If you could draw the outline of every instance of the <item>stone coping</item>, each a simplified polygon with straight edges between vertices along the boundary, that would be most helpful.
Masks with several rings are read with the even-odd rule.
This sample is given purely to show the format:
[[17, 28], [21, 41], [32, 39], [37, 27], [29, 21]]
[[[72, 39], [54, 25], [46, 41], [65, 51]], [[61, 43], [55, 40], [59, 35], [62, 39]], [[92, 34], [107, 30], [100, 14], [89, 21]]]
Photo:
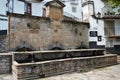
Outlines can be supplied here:
[[12, 55], [12, 53], [0, 53], [0, 56], [7, 55]]
[[77, 51], [75, 52], [80, 51], [105, 51], [105, 49], [74, 49], [70, 50], [53, 50], [41, 51], [34, 51], [26, 52], [28, 51], [24, 52], [10, 52], [14, 54], [25, 53], [30, 53], [28, 54], [33, 53], [42, 53], [55, 52], [68, 52]]
[[110, 56], [108, 57], [118, 56], [115, 54], [105, 54], [107, 55], [102, 56], [104, 55], [100, 56], [96, 56], [88, 57], [84, 57], [70, 58], [62, 59], [52, 60], [39, 62], [35, 62], [25, 63], [19, 63], [15, 61], [13, 61], [13, 65], [16, 66], [30, 65], [39, 64], [41, 64], [53, 62], [65, 61], [66, 59], [66, 61], [69, 60], [67, 61], [74, 59], [74, 60], [77, 59], [75, 60], [80, 59], [88, 59], [97, 58], [106, 57]]

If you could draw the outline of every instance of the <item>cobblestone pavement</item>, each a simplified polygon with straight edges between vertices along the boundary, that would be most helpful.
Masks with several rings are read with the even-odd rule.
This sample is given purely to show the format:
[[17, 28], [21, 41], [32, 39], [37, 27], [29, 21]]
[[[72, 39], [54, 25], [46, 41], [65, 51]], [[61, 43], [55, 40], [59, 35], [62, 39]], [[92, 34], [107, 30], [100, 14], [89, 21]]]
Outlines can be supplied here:
[[[37, 80], [120, 80], [120, 64], [116, 65], [108, 67], [97, 69], [87, 72], [83, 73], [78, 73], [76, 72], [77, 73], [72, 73], [66, 74], [55, 76], [45, 78], [39, 79], [34, 79]], [[3, 75], [0, 75], [0, 80], [14, 80], [12, 76], [12, 74], [7, 74]]]

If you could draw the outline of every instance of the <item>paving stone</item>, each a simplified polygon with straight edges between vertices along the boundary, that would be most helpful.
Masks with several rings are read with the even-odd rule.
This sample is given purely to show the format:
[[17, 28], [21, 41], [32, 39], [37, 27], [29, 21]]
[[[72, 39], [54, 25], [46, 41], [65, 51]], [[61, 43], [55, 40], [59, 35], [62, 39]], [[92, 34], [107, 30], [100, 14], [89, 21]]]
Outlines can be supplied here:
[[[74, 73], [64, 74], [56, 76], [48, 77], [47, 78], [33, 79], [31, 80], [120, 80], [120, 75], [119, 77], [120, 69], [120, 64], [116, 65], [108, 67], [98, 69], [87, 72], [81, 73], [75, 73], [77, 72]], [[12, 74], [3, 74], [5, 75], [0, 75], [0, 80], [14, 80]]]

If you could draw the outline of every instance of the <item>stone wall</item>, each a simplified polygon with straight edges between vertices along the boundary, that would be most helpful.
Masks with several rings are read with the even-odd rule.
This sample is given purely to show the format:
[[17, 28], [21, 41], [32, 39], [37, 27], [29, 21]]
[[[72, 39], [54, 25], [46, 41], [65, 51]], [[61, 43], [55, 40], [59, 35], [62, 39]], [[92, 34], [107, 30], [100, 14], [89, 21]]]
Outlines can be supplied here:
[[13, 75], [15, 79], [15, 80], [19, 80], [28, 79], [37, 78], [49, 76], [60, 74], [66, 73], [69, 72], [69, 73], [72, 72], [77, 72], [75, 71], [80, 72], [87, 71], [97, 68], [108, 66], [112, 65], [117, 64], [117, 59], [116, 55], [105, 55], [103, 56], [87, 57], [72, 58], [62, 59], [47, 61], [40, 62], [26, 63], [18, 64], [20, 63], [14, 62], [14, 63], [12, 67], [13, 71]]
[[11, 73], [12, 69], [11, 67], [12, 65], [12, 55], [9, 53], [0, 53], [0, 74], [4, 74]]
[[0, 53], [7, 52], [7, 36], [5, 35], [0, 35]]
[[88, 29], [89, 25], [86, 23], [79, 22], [73, 21], [64, 20], [60, 22], [58, 21], [52, 20], [48, 18], [42, 17], [28, 16], [17, 14], [9, 14], [10, 18], [10, 49], [13, 50], [17, 50], [15, 49], [24, 47], [31, 48], [34, 50], [46, 50], [51, 49], [51, 44], [53, 48], [54, 47], [60, 47], [60, 45], [65, 49], [72, 49], [80, 47], [81, 45], [87, 48], [88, 48]]

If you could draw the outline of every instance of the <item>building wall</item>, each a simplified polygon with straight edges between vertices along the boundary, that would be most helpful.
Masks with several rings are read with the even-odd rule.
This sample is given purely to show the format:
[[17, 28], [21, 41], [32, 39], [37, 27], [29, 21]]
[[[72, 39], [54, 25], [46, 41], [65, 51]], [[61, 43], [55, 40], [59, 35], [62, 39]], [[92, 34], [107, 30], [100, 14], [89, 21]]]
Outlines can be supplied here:
[[[109, 46], [114, 47], [114, 45], [117, 45], [115, 44], [119, 45], [119, 41], [117, 38], [117, 40], [114, 38], [115, 39], [111, 38], [113, 39], [109, 39], [105, 36], [111, 35], [109, 36], [115, 36], [113, 35], [118, 36], [119, 36], [119, 29], [120, 31], [119, 24], [119, 20], [115, 19], [106, 19], [108, 20], [102, 19], [100, 19], [96, 20], [98, 19], [92, 16], [91, 15], [89, 19], [90, 27], [89, 31], [97, 31], [97, 35], [96, 37], [89, 37], [89, 41], [94, 43], [95, 41], [97, 45], [98, 46], [102, 46], [102, 45], [106, 47], [111, 47]], [[107, 1], [106, 3], [100, 0], [93, 0], [94, 2], [95, 11], [95, 15], [97, 18], [97, 13], [100, 12], [101, 14], [101, 18], [104, 14], [103, 13], [108, 11], [109, 10], [117, 12], [117, 13], [114, 14], [118, 14], [117, 9], [119, 8], [115, 9], [112, 10], [109, 5], [107, 7], [107, 3], [106, 5]], [[102, 36], [102, 41], [98, 41], [98, 37], [97, 36]]]
[[[82, 19], [82, 12], [81, 14], [82, 9], [81, 4], [81, 0], [78, 0], [78, 2], [77, 4], [71, 4], [72, 1], [68, 0], [64, 0], [67, 1], [63, 3], [66, 5], [63, 11], [69, 13], [74, 16], [78, 18], [79, 19], [81, 19], [80, 22]], [[74, 12], [72, 11], [72, 7], [75, 7], [76, 8], [76, 12]], [[77, 1], [77, 0], [76, 0], [76, 1]]]
[[12, 65], [12, 55], [9, 53], [1, 53], [0, 56], [0, 74], [7, 74], [12, 72], [12, 67], [11, 69]]
[[[103, 46], [104, 48], [105, 44], [105, 40], [106, 42], [105, 38], [104, 27], [104, 21], [102, 20], [98, 20], [92, 16], [90, 14], [89, 19], [90, 26], [89, 31], [89, 41], [91, 45], [92, 43], [95, 44], [93, 43], [98, 44], [95, 46], [99, 46], [95, 48], [98, 48], [100, 45], [100, 47]], [[94, 15], [96, 16], [98, 12], [102, 13], [102, 8], [104, 7], [104, 3], [100, 0], [93, 0], [94, 2], [94, 10], [92, 10], [96, 13]], [[92, 31], [96, 31], [97, 33], [97, 35], [95, 36], [90, 36], [90, 32]], [[98, 37], [101, 36], [101, 41], [98, 41]], [[88, 10], [91, 10], [89, 8], [88, 6]], [[89, 11], [89, 12], [93, 13], [90, 11]], [[99, 4], [100, 4], [100, 5], [99, 6]], [[83, 10], [84, 12], [84, 9]]]
[[62, 21], [60, 25], [58, 26], [57, 27], [58, 23], [59, 22], [53, 21], [47, 18], [33, 17], [26, 16], [22, 15], [16, 15], [12, 14], [10, 20], [10, 46], [11, 50], [13, 50], [18, 46], [23, 46], [23, 42], [32, 46], [36, 50], [42, 50], [47, 48], [47, 47], [55, 42], [57, 42], [63, 45], [64, 47], [64, 49], [75, 48], [81, 45], [81, 41], [85, 47], [88, 47], [88, 24], [84, 23], [81, 23], [73, 21]]
[[11, 50], [13, 50], [17, 47], [19, 46], [23, 46], [23, 42], [32, 46], [36, 50], [42, 50], [48, 48], [48, 46], [54, 43], [55, 42], [57, 42], [63, 45], [64, 47], [64, 49], [73, 48], [75, 48], [81, 45], [81, 42], [83, 42], [85, 47], [88, 47], [88, 24], [84, 23], [75, 22], [69, 21], [62, 21], [60, 26], [55, 26], [59, 24], [56, 23], [58, 22], [52, 21], [46, 18], [34, 17], [29, 17], [21, 15], [12, 15], [12, 17], [10, 19], [10, 46]]
[[7, 36], [5, 35], [0, 35], [0, 53], [7, 52], [8, 48], [7, 50]]
[[84, 15], [83, 19], [85, 22], [89, 22], [89, 16], [90, 18], [89, 12], [88, 5], [85, 5], [83, 8], [84, 12], [83, 10], [83, 17]]
[[52, 19], [59, 20], [63, 19], [63, 14], [62, 16], [63, 11], [61, 10], [59, 9], [61, 8], [55, 7], [47, 7], [46, 10], [46, 17], [50, 17]]
[[[14, 3], [13, 4], [15, 5], [13, 6], [13, 11], [14, 13], [21, 13], [21, 14], [24, 14], [24, 9], [26, 9], [24, 8], [24, 3], [20, 1], [17, 0], [14, 0]], [[11, 7], [12, 7], [12, 4], [11, 4]], [[12, 2], [11, 2], [12, 3]]]
[[[120, 28], [119, 27], [119, 20], [117, 19], [112, 19], [112, 17], [107, 18], [109, 19], [97, 19], [96, 16], [97, 18], [97, 13], [100, 12], [101, 14], [101, 18], [103, 17], [105, 11], [106, 12], [109, 10], [116, 12], [115, 14], [118, 14], [118, 8], [116, 9], [111, 10], [110, 6], [106, 6], [107, 4], [100, 0], [93, 0], [94, 2], [95, 11], [95, 15], [94, 16], [90, 16], [89, 19], [90, 26], [89, 33], [89, 38], [90, 48], [97, 48], [101, 47], [99, 48], [104, 47], [102, 48], [106, 47], [106, 50], [111, 53], [118, 54], [120, 53], [119, 48], [120, 50], [120, 42], [119, 35], [120, 37], [119, 32]], [[95, 37], [91, 37], [90, 34], [91, 31], [96, 31], [97, 33], [97, 35]], [[106, 35], [115, 36], [114, 38], [109, 38], [105, 37], [108, 36]], [[98, 37], [101, 36], [102, 40], [101, 38], [101, 41], [98, 41]]]
[[105, 24], [104, 28], [105, 26], [105, 35], [108, 36], [115, 35], [115, 25], [113, 24], [115, 24], [114, 20], [110, 21], [105, 21], [104, 26]]

